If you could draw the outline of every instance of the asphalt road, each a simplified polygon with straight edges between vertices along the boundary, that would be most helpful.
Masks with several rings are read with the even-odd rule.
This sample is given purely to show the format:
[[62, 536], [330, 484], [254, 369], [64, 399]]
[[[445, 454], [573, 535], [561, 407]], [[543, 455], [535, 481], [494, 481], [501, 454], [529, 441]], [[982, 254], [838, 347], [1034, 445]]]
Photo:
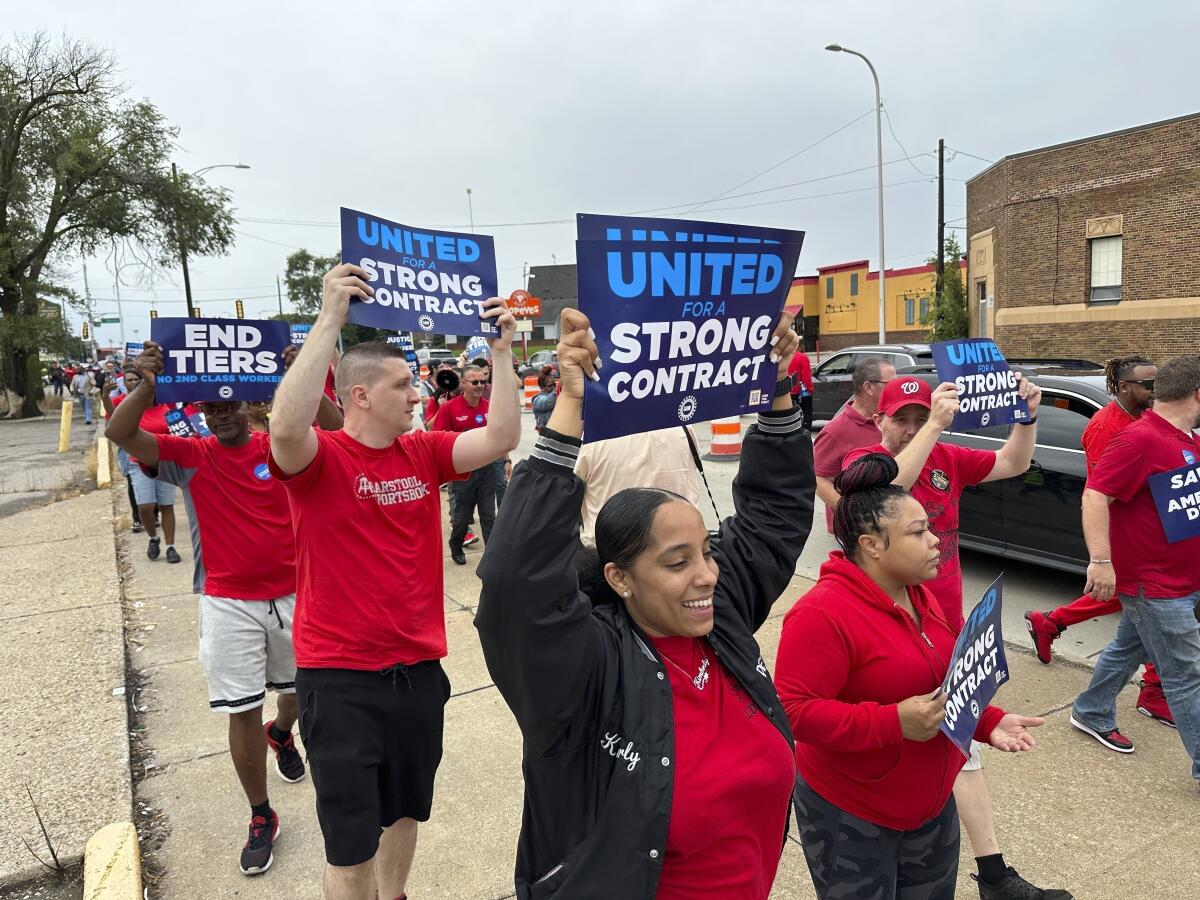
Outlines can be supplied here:
[[[964, 603], [969, 609], [998, 575], [1004, 573], [1004, 635], [1007, 640], [1026, 645], [1030, 644], [1023, 613], [1032, 609], [1048, 610], [1076, 599], [1082, 591], [1083, 578], [1051, 569], [980, 553], [963, 550]], [[1071, 627], [1054, 645], [1056, 654], [1078, 662], [1095, 657], [1111, 639], [1117, 623], [1117, 617], [1108, 617]], [[817, 499], [812, 533], [798, 563], [797, 574], [815, 579], [823, 562], [838, 544], [826, 531], [823, 504]], [[727, 516], [733, 513], [732, 485], [738, 470], [737, 462], [705, 462], [705, 473], [721, 516]], [[532, 448], [536, 438], [531, 414], [525, 413], [521, 444], [514, 458], [524, 458]], [[707, 452], [710, 435], [708, 425], [701, 423], [696, 429], [702, 454]], [[710, 526], [716, 525], [716, 518], [706, 495], [702, 490], [702, 510]], [[743, 430], [753, 422], [752, 417], [743, 417]]]

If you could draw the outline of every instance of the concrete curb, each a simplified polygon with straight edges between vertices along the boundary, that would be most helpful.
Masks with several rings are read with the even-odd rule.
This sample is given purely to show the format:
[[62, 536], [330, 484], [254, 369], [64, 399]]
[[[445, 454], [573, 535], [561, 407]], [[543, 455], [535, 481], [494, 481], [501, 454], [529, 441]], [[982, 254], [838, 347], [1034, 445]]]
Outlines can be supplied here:
[[143, 896], [140, 849], [137, 832], [133, 824], [128, 821], [108, 825], [96, 832], [85, 845], [83, 900], [142, 900]]

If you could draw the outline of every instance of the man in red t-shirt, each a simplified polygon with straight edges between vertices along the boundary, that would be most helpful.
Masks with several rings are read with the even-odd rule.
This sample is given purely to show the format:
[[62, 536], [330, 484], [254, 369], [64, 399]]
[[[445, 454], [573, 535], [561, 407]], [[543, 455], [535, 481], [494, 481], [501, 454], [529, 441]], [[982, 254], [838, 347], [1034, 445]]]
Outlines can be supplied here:
[[1193, 430], [1200, 428], [1200, 356], [1180, 356], [1163, 363], [1155, 377], [1155, 406], [1113, 438], [1087, 482], [1082, 501], [1084, 535], [1090, 555], [1085, 591], [1100, 602], [1117, 596], [1124, 610], [1114, 638], [1097, 660], [1089, 687], [1075, 699], [1070, 722], [1111, 750], [1130, 753], [1134, 745], [1116, 729], [1115, 698], [1142, 662], [1152, 661], [1161, 676], [1163, 688], [1180, 737], [1192, 761], [1191, 776], [1200, 781], [1200, 626], [1197, 602], [1200, 597], [1200, 536], [1168, 543], [1148, 482], [1151, 476], [1195, 465], [1200, 459], [1200, 442]]
[[[275, 752], [277, 774], [291, 784], [305, 778], [305, 767], [291, 734], [297, 715], [292, 627], [295, 598], [295, 544], [285, 489], [268, 471], [269, 434], [251, 431], [245, 402], [204, 403], [203, 410], [211, 435], [199, 439], [152, 433], [139, 425], [153, 400], [155, 378], [162, 370], [162, 350], [155, 342], [148, 340], [137, 364], [142, 381], [113, 414], [105, 434], [147, 468], [155, 469], [158, 480], [184, 489], [195, 547], [203, 547], [203, 566], [197, 558], [197, 575], [202, 586], [199, 604], [199, 658], [208, 685], [211, 710], [229, 715], [229, 741], [232, 761], [251, 808], [249, 834], [238, 861], [243, 875], [264, 873], [273, 863], [273, 842], [279, 831], [279, 818], [269, 802], [265, 761], [268, 747]], [[277, 693], [277, 716], [264, 725], [261, 713], [267, 690]]]
[[[1113, 437], [1151, 408], [1154, 400], [1154, 380], [1158, 370], [1147, 358], [1140, 356], [1112, 358], [1104, 365], [1108, 392], [1114, 399], [1091, 418], [1082, 435], [1081, 442], [1085, 453], [1087, 473], [1091, 474]], [[1025, 613], [1027, 626], [1039, 660], [1045, 664], [1051, 663], [1053, 642], [1064, 633], [1067, 627], [1101, 616], [1121, 612], [1122, 607], [1117, 599], [1098, 601], [1086, 594], [1072, 602], [1045, 613], [1035, 610]], [[1152, 664], [1147, 664], [1143, 678], [1143, 685], [1136, 703], [1138, 711], [1149, 717], [1168, 725], [1174, 724], [1158, 675]]]
[[[489, 465], [473, 471], [465, 481], [454, 481], [449, 487], [453, 501], [451, 505], [452, 527], [449, 543], [451, 558], [456, 564], [465, 565], [464, 542], [477, 506], [485, 546], [490, 537], [496, 511], [497, 472], [493, 462]], [[448, 431], [460, 433], [486, 427], [490, 402], [482, 397], [489, 385], [487, 371], [476, 365], [469, 365], [464, 370], [460, 382], [462, 392], [442, 405], [430, 427], [431, 431]], [[506, 453], [501, 462], [510, 466]]]
[[833, 534], [833, 512], [840, 498], [832, 482], [842, 470], [842, 463], [848, 453], [860, 447], [876, 445], [880, 439], [880, 432], [874, 418], [879, 406], [880, 396], [885, 385], [897, 376], [895, 366], [880, 357], [868, 357], [857, 364], [852, 375], [853, 396], [818, 433], [813, 445], [817, 493], [824, 505], [828, 533]]
[[482, 315], [498, 332], [491, 344], [496, 363], [496, 397], [485, 427], [463, 432], [410, 430], [419, 396], [402, 350], [380, 341], [350, 347], [339, 362], [334, 382], [345, 412], [345, 428], [336, 432], [315, 431], [311, 426], [321, 396], [326, 362], [348, 317], [350, 298], [372, 298], [371, 273], [355, 264], [341, 264], [325, 275], [322, 308], [304, 347], [275, 394], [269, 470], [288, 490], [297, 549], [297, 600], [294, 636], [301, 733], [312, 770], [326, 855], [325, 896], [333, 898], [401, 898], [415, 849], [417, 824], [430, 816], [434, 778], [441, 757], [444, 708], [451, 689], [439, 662], [446, 649], [439, 485], [485, 466], [518, 446], [521, 419], [510, 349], [516, 321], [498, 297], [486, 301]]
[[[929, 513], [929, 529], [939, 537], [941, 558], [936, 579], [924, 583], [934, 596], [955, 633], [964, 626], [961, 567], [958, 546], [959, 503], [963, 490], [970, 486], [1023, 474], [1029, 468], [1036, 439], [1036, 415], [1041, 395], [1040, 389], [1019, 375], [1018, 393], [1028, 402], [1031, 421], [1015, 426], [999, 451], [982, 451], [939, 442], [938, 437], [950, 426], [959, 407], [958, 392], [953, 384], [943, 383], [935, 390], [918, 378], [907, 376], [895, 377], [884, 387], [876, 417], [882, 436], [881, 444], [852, 451], [844, 459], [844, 466], [871, 452], [887, 452], [895, 457], [900, 470], [896, 483], [907, 489]], [[971, 755], [955, 783], [954, 793], [960, 816], [975, 853], [982, 887], [991, 887], [987, 897], [1031, 896], [1035, 894], [1004, 893], [1026, 888], [1025, 880], [1005, 866], [994, 827], [989, 789], [983, 775], [980, 748], [973, 742]]]
[[798, 349], [793, 356], [789, 366], [788, 374], [793, 380], [791, 391], [792, 396], [801, 408], [804, 418], [804, 429], [811, 431], [812, 417], [812, 401], [813, 391], [811, 362], [806, 354], [802, 349]]

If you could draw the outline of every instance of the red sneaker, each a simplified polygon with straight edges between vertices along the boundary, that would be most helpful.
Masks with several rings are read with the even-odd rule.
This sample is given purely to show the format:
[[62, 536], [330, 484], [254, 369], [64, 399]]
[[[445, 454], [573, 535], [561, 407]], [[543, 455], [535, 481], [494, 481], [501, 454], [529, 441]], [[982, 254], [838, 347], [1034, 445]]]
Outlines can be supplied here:
[[1171, 728], [1176, 727], [1170, 710], [1161, 687], [1157, 685], [1143, 685], [1138, 698], [1136, 706], [1138, 712]]
[[1099, 731], [1085, 724], [1072, 715], [1069, 720], [1071, 725], [1094, 738], [1108, 749], [1121, 753], [1133, 753], [1135, 749], [1133, 742], [1122, 734], [1116, 729], [1109, 731]]
[[242, 849], [239, 862], [240, 871], [245, 875], [256, 875], [267, 871], [273, 863], [273, 845], [280, 833], [279, 816], [272, 810], [270, 818], [255, 816], [251, 819], [248, 838]]
[[471, 546], [479, 541], [479, 537], [469, 530], [464, 537], [463, 542], [463, 546]]
[[264, 730], [268, 747], [275, 753], [277, 774], [285, 781], [289, 783], [295, 783], [304, 779], [306, 770], [302, 757], [296, 748], [293, 735], [289, 732], [286, 739], [281, 742], [275, 740], [271, 734], [271, 729], [274, 724], [274, 719], [264, 724]]
[[1052, 621], [1049, 616], [1037, 610], [1033, 610], [1025, 614], [1028, 629], [1038, 660], [1044, 664], [1049, 664], [1052, 660], [1052, 643], [1066, 630]]

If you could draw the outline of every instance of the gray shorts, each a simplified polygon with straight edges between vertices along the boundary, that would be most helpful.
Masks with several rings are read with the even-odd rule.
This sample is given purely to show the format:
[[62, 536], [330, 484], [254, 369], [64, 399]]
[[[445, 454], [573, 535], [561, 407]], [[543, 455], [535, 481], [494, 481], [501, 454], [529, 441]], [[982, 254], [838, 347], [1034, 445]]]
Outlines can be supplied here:
[[211, 708], [216, 712], [235, 713], [253, 709], [263, 705], [268, 688], [280, 694], [295, 693], [295, 660], [292, 639], [292, 625], [295, 602], [295, 594], [272, 600], [245, 600], [224, 598], [200, 594], [198, 612], [199, 658], [208, 685]]
[[981, 749], [984, 745], [981, 743], [973, 740], [971, 743], [971, 750], [969, 758], [962, 768], [962, 771], [978, 771], [983, 768], [982, 763]]
[[130, 478], [133, 486], [135, 500], [139, 506], [155, 504], [162, 507], [174, 506], [176, 491], [175, 485], [149, 476], [140, 466], [130, 463]]

